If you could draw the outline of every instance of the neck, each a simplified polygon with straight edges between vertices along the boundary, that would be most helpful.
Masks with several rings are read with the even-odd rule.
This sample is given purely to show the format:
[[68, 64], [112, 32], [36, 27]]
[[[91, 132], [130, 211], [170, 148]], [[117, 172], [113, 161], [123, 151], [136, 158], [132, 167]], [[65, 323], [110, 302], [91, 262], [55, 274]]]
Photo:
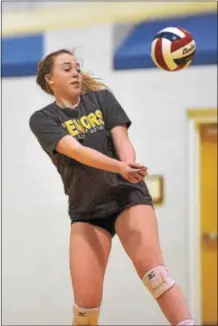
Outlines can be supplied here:
[[78, 97], [70, 99], [71, 100], [67, 99], [66, 99], [59, 97], [57, 98], [56, 96], [56, 103], [59, 107], [64, 109], [65, 108], [69, 108], [73, 109], [78, 106], [78, 105], [80, 102], [80, 96], [78, 96]]

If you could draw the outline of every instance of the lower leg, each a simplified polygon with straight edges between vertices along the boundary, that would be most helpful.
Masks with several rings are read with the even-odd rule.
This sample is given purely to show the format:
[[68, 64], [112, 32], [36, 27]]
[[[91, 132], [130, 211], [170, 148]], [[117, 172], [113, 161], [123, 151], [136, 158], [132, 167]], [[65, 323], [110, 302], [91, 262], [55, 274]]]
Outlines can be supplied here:
[[160, 307], [168, 321], [173, 325], [194, 325], [194, 322], [192, 318], [191, 314], [184, 296], [178, 285], [175, 282], [168, 274], [167, 270], [162, 266], [151, 269], [145, 274], [142, 280], [151, 293], [157, 301]]
[[[191, 314], [185, 299], [181, 290], [178, 285], [174, 285], [170, 290], [157, 299], [157, 301], [161, 309], [168, 320], [172, 325], [190, 325], [194, 325]], [[192, 320], [192, 324], [191, 323], [187, 324], [179, 324], [183, 321], [187, 321], [185, 320]]]
[[[160, 245], [157, 220], [154, 210], [151, 206], [141, 205], [137, 205], [124, 211], [117, 220], [116, 225], [116, 231], [126, 252], [132, 261], [139, 276], [159, 304], [161, 309], [168, 320], [173, 325], [194, 325], [192, 317], [184, 297], [179, 288], [168, 274], [164, 266], [164, 261]], [[159, 267], [152, 268], [157, 265]]]
[[111, 236], [107, 232], [87, 223], [76, 222], [71, 226], [70, 247], [70, 269], [72, 282], [74, 302], [73, 311], [73, 325], [98, 325], [98, 321], [103, 292], [103, 285], [104, 277], [111, 246]]

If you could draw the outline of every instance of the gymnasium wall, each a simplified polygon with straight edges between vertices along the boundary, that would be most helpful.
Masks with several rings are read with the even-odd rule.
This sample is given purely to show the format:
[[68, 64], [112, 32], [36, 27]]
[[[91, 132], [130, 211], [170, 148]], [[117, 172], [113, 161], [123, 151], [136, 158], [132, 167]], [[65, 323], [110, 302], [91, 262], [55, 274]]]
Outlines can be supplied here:
[[[35, 83], [35, 76], [4, 77], [2, 83], [3, 155], [3, 235], [2, 239], [3, 253], [3, 287], [2, 291], [3, 303], [2, 309], [3, 325], [66, 325], [70, 323], [73, 302], [68, 264], [68, 245], [70, 224], [67, 213], [67, 199], [63, 194], [63, 187], [59, 176], [46, 155], [42, 151], [29, 129], [28, 120], [33, 111], [37, 110], [54, 99], [42, 93]], [[157, 69], [113, 70], [114, 36], [114, 26], [110, 24], [99, 26], [45, 32], [42, 39], [42, 49], [43, 55], [62, 47], [77, 48], [78, 57], [83, 60], [84, 69], [92, 72], [108, 84], [132, 120], [133, 124], [130, 129], [130, 137], [135, 147], [138, 161], [147, 165], [151, 174], [162, 174], [165, 180], [163, 205], [156, 208], [158, 218], [161, 242], [167, 266], [189, 300], [188, 219], [188, 121], [186, 115], [187, 109], [197, 107], [204, 109], [216, 106], [217, 101], [216, 74], [216, 66], [210, 65], [192, 66], [182, 72], [168, 73]], [[100, 325], [159, 325], [167, 324], [155, 302], [139, 280], [132, 265], [123, 250], [115, 237], [106, 275]]]

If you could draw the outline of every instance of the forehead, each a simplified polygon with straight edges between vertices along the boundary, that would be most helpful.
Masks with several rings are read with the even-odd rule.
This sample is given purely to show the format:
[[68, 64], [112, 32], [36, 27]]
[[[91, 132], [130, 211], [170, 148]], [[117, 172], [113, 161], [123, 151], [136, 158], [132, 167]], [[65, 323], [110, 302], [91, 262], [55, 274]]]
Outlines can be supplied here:
[[59, 55], [55, 58], [55, 65], [59, 65], [58, 66], [62, 65], [66, 63], [71, 64], [74, 66], [79, 65], [78, 61], [77, 61], [76, 57], [70, 54], [64, 53], [63, 53]]

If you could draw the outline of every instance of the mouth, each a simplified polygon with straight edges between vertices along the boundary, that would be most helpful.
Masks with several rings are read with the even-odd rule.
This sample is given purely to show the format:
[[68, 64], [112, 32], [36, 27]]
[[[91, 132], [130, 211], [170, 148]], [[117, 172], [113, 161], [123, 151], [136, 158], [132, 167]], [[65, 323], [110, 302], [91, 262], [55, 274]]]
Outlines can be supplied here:
[[77, 81], [73, 81], [75, 82], [71, 82], [71, 85], [76, 86], [74, 87], [79, 87], [80, 85], [81, 84]]

